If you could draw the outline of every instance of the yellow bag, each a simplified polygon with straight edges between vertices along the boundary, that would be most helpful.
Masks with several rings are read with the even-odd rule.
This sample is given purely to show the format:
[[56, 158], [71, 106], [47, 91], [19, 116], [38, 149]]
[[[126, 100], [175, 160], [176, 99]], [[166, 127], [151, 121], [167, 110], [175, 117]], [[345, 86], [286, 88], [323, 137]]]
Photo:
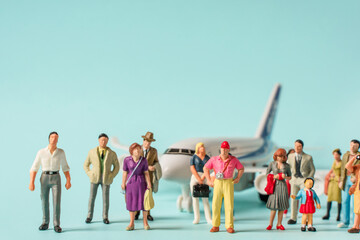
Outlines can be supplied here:
[[147, 211], [152, 210], [150, 209], [154, 208], [154, 202], [152, 194], [152, 189], [148, 189], [145, 191], [144, 200], [144, 210]]

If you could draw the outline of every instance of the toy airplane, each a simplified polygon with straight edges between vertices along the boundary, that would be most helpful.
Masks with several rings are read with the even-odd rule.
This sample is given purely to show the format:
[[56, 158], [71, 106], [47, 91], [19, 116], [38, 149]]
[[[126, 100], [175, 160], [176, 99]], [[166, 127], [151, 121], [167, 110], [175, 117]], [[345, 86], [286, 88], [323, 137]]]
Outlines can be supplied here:
[[[254, 186], [259, 193], [259, 196], [262, 201], [267, 201], [267, 196], [264, 190], [267, 182], [265, 172], [267, 163], [272, 157], [277, 147], [271, 140], [271, 134], [278, 104], [280, 95], [281, 85], [276, 84], [269, 99], [261, 121], [254, 138], [230, 138], [226, 137], [206, 138], [190, 138], [175, 143], [168, 147], [159, 160], [162, 168], [162, 178], [166, 180], [173, 181], [181, 184], [182, 189], [182, 193], [177, 200], [177, 206], [180, 211], [186, 210], [192, 213], [192, 200], [190, 194], [190, 179], [191, 175], [190, 168], [190, 158], [195, 152], [195, 145], [199, 142], [203, 142], [206, 148], [206, 151], [209, 157], [219, 155], [220, 151], [219, 147], [224, 139], [230, 143], [230, 154], [238, 158], [245, 168], [245, 172], [239, 183], [234, 186], [235, 191], [239, 191], [247, 189]], [[324, 181], [325, 176], [328, 171], [317, 171], [315, 175], [315, 184], [314, 188], [320, 195], [323, 191]], [[114, 146], [123, 149], [127, 148], [118, 143], [116, 138], [112, 141]]]

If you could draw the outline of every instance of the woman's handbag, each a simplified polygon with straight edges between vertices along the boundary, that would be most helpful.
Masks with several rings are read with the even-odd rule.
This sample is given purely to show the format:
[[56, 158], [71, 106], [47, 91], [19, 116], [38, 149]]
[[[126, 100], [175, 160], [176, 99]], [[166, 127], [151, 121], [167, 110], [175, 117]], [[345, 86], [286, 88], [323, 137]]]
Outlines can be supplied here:
[[144, 200], [144, 210], [147, 211], [152, 210], [150, 209], [154, 208], [154, 202], [152, 194], [152, 189], [150, 188], [145, 191]]
[[207, 198], [209, 197], [210, 191], [209, 186], [205, 184], [197, 184], [193, 186], [193, 197], [198, 198]]
[[268, 174], [267, 179], [267, 184], [264, 190], [265, 190], [265, 193], [266, 191], [268, 195], [269, 195], [273, 194], [275, 185], [275, 181], [274, 176], [273, 174]]

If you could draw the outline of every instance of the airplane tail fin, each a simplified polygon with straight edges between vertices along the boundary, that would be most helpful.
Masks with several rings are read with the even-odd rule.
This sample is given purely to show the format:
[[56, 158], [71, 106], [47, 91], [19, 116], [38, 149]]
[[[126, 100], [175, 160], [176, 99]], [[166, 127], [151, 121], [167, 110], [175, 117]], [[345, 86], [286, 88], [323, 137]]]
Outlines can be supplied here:
[[275, 118], [278, 103], [280, 94], [281, 86], [278, 82], [274, 88], [270, 97], [268, 101], [267, 106], [257, 130], [255, 137], [257, 138], [261, 138], [268, 139], [270, 138], [274, 120]]

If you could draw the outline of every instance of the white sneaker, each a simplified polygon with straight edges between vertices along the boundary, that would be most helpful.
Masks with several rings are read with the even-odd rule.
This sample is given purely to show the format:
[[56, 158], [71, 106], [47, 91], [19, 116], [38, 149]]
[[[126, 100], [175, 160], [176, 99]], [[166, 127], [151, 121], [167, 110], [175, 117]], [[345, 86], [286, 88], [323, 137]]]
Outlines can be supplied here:
[[345, 224], [341, 222], [342, 223], [340, 223], [336, 226], [339, 228], [348, 228], [348, 225]]

